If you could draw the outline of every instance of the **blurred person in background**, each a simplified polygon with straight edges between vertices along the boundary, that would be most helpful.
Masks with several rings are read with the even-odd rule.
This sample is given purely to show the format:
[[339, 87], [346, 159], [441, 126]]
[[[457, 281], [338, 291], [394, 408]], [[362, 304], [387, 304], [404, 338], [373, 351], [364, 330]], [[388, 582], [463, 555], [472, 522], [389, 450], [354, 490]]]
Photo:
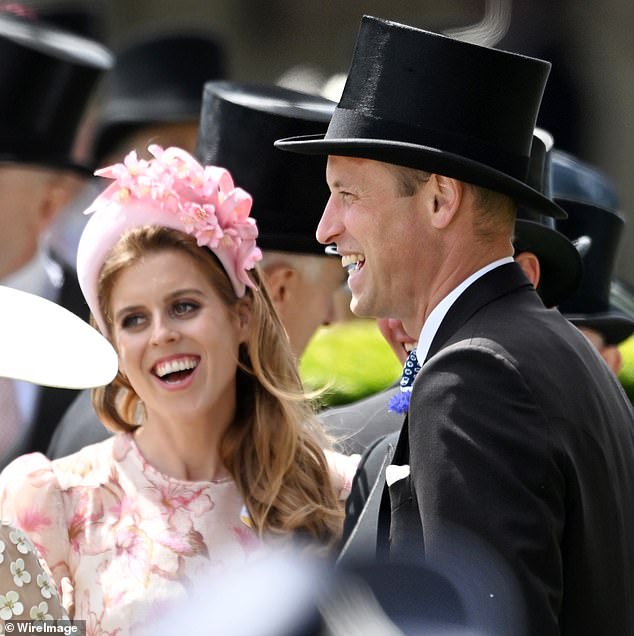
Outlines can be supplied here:
[[620, 309], [611, 302], [610, 292], [620, 242], [625, 225], [625, 220], [619, 211], [620, 205], [614, 188], [605, 175], [594, 167], [565, 152], [557, 151], [553, 153], [553, 196], [568, 214], [568, 218], [557, 221], [557, 229], [568, 236], [583, 234], [590, 238], [590, 244], [584, 259], [584, 270], [580, 287], [573, 296], [564, 300], [558, 307], [564, 316], [582, 331], [599, 352], [611, 370], [618, 375], [623, 365], [622, 356], [618, 346], [634, 333], [634, 316], [625, 309]]
[[[87, 104], [97, 80], [112, 64], [112, 54], [97, 41], [59, 30], [30, 16], [19, 17], [6, 12], [0, 15], [0, 84], [4, 96], [0, 105], [0, 216], [3, 228], [0, 253], [0, 280], [7, 286], [30, 292], [57, 302], [64, 302], [63, 286], [65, 275], [63, 268], [43, 246], [43, 235], [67, 202], [73, 197], [89, 173], [88, 167], [74, 155], [74, 144]], [[14, 448], [3, 448], [5, 452], [16, 454], [34, 447], [41, 431], [51, 430], [74, 396], [74, 392], [36, 386], [29, 383], [15, 382], [12, 399], [18, 404], [17, 434], [10, 442], [7, 435], [2, 442]]]

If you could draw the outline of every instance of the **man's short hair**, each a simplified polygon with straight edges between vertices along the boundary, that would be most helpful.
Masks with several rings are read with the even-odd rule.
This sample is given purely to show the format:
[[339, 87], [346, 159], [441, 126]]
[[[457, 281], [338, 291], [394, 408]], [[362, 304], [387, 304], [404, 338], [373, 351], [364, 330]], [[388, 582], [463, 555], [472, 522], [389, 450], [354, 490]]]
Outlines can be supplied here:
[[[474, 217], [474, 229], [477, 236], [486, 239], [498, 233], [503, 226], [512, 230], [515, 218], [516, 204], [509, 196], [474, 184], [463, 182], [465, 186], [472, 192], [475, 205], [478, 213]], [[398, 195], [405, 197], [414, 196], [420, 187], [431, 178], [432, 173], [413, 168], [389, 164], [396, 180]]]

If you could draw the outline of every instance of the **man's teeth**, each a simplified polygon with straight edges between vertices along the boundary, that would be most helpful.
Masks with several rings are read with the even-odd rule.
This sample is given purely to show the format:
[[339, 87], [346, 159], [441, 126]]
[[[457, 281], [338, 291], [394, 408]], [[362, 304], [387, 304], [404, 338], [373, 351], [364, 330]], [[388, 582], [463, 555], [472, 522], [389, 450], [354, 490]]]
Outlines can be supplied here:
[[341, 260], [343, 268], [349, 271], [356, 270], [360, 269], [365, 259], [364, 255], [360, 254], [350, 254], [342, 256]]
[[161, 378], [171, 373], [188, 370], [196, 368], [198, 364], [198, 360], [194, 358], [180, 358], [182, 359], [171, 360], [157, 364], [155, 370], [156, 375]]

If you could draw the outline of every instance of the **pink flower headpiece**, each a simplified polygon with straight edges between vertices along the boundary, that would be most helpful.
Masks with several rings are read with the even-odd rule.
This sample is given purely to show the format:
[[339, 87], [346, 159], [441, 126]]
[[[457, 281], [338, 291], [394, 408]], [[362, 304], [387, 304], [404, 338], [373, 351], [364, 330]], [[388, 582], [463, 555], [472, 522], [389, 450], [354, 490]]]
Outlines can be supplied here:
[[94, 201], [83, 213], [92, 215], [84, 229], [79, 243], [77, 257], [77, 273], [80, 286], [91, 311], [103, 334], [107, 333], [106, 325], [99, 308], [97, 282], [100, 270], [110, 250], [127, 230], [147, 225], [160, 226], [178, 230], [195, 237], [199, 246], [206, 246], [217, 256], [229, 276], [237, 296], [242, 298], [247, 286], [255, 287], [247, 272], [263, 257], [255, 242], [258, 232], [255, 220], [249, 216], [252, 203], [252, 197], [240, 188], [235, 187], [230, 173], [222, 167], [203, 166], [184, 150], [174, 147], [163, 150], [160, 146], [150, 145], [148, 149], [154, 158], [150, 160], [139, 160], [135, 151], [129, 153], [123, 162], [95, 171], [96, 175], [115, 180]]

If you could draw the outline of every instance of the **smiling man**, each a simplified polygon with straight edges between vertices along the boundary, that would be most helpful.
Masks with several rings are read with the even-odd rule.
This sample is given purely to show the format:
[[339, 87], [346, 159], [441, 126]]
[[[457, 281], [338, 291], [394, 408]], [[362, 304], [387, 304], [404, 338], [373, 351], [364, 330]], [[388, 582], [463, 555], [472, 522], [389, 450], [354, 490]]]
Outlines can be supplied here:
[[[526, 183], [533, 131], [549, 69], [547, 62], [462, 42], [388, 21], [364, 16], [343, 95], [324, 136], [290, 138], [276, 142], [283, 150], [328, 155], [327, 180], [332, 192], [316, 233], [321, 242], [335, 243], [349, 274], [353, 311], [359, 315], [401, 319], [407, 333], [418, 339], [417, 358], [422, 367], [413, 384], [408, 412], [387, 477], [388, 489], [381, 502], [376, 546], [380, 555], [395, 560], [425, 558], [445, 565], [468, 590], [479, 613], [474, 627], [485, 633], [552, 635], [633, 634], [634, 620], [631, 612], [634, 577], [634, 420], [622, 390], [586, 339], [555, 310], [547, 309], [511, 255], [517, 205], [554, 217], [566, 216], [562, 209]], [[512, 580], [517, 581], [526, 621], [510, 609]], [[491, 575], [508, 566], [511, 578]], [[490, 566], [500, 556], [499, 568]]]

